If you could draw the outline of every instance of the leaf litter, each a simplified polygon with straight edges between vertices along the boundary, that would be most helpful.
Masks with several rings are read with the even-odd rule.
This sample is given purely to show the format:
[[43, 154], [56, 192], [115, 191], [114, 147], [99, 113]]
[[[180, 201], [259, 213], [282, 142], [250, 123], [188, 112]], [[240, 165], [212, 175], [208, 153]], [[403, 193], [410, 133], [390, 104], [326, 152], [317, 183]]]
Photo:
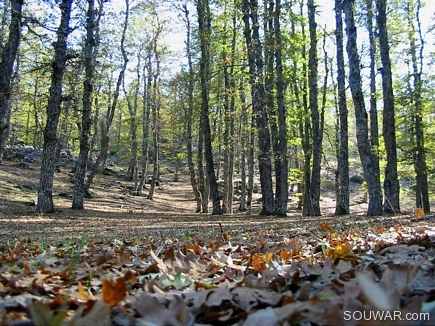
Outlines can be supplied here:
[[435, 317], [435, 288], [433, 240], [435, 228], [431, 219], [412, 223], [387, 226], [377, 223], [355, 224], [344, 230], [343, 225], [323, 221], [307, 225], [309, 232], [289, 236], [279, 233], [279, 226], [274, 230], [248, 232], [235, 230], [227, 234], [187, 234], [179, 238], [150, 237], [93, 242], [59, 242], [57, 246], [20, 242], [2, 248], [0, 259], [0, 324], [5, 325], [225, 325], [380, 325], [383, 321], [344, 320], [345, 313], [379, 311], [410, 313], [429, 313], [429, 320], [391, 321], [396, 325], [431, 325]]

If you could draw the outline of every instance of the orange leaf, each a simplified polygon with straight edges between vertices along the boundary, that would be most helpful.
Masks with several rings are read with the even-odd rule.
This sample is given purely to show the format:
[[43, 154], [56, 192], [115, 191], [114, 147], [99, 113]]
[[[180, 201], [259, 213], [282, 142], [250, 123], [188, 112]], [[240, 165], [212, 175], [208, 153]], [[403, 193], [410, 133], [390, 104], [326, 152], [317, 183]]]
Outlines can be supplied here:
[[103, 279], [102, 284], [102, 296], [103, 300], [107, 305], [111, 306], [116, 304], [122, 301], [126, 297], [127, 291], [126, 283], [124, 277], [120, 277], [115, 281]]
[[90, 297], [85, 291], [80, 281], [78, 283], [78, 290], [79, 294], [85, 299], [88, 300], [92, 299]]
[[334, 230], [330, 227], [329, 223], [325, 222], [321, 222], [323, 223], [320, 223], [320, 228], [326, 231], [332, 231]]
[[265, 261], [266, 256], [258, 253], [257, 253], [252, 256], [252, 266], [255, 270], [259, 271], [263, 270], [267, 268], [267, 265]]
[[416, 208], [416, 217], [417, 219], [421, 218], [424, 214], [424, 210], [423, 209], [419, 207], [420, 208]]
[[292, 258], [292, 251], [290, 251], [290, 252], [284, 249], [280, 252], [280, 256], [281, 260], [286, 261]]

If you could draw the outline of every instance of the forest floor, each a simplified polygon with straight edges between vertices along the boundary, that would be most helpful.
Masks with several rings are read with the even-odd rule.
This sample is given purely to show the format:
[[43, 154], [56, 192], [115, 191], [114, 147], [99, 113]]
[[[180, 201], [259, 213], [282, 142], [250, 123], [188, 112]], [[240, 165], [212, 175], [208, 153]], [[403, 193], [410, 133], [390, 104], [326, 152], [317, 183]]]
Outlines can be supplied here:
[[[287, 217], [259, 216], [259, 194], [255, 194], [252, 216], [236, 210], [234, 215], [217, 216], [194, 213], [196, 204], [186, 175], [174, 183], [172, 174], [163, 175], [153, 200], [131, 195], [128, 190], [132, 183], [115, 174], [98, 176], [92, 186], [93, 198], [86, 201], [84, 211], [70, 209], [73, 189], [71, 167], [62, 168], [56, 175], [53, 192], [56, 210], [55, 214], [35, 214], [35, 203], [39, 177], [39, 165], [7, 161], [0, 168], [0, 324], [11, 325], [138, 325], [368, 325], [385, 324], [386, 320], [396, 325], [435, 325], [434, 216], [416, 216], [411, 205], [406, 212], [396, 216], [367, 217], [360, 189], [353, 184], [351, 215], [340, 217], [333, 216], [335, 205], [333, 193], [325, 190], [322, 197], [322, 217], [304, 218], [296, 207], [296, 197], [291, 198]], [[357, 319], [363, 311], [400, 312], [402, 319]], [[415, 320], [404, 316], [412, 313]]]
[[303, 218], [297, 206], [297, 200], [295, 196], [290, 197], [288, 217], [258, 216], [261, 209], [260, 194], [254, 192], [252, 214], [238, 211], [238, 201], [234, 203], [234, 215], [216, 216], [195, 213], [196, 204], [187, 175], [182, 175], [179, 182], [173, 182], [173, 174], [162, 175], [162, 182], [157, 188], [153, 200], [148, 200], [146, 196], [149, 190], [145, 188], [143, 196], [131, 195], [129, 190], [134, 182], [125, 180], [122, 173], [97, 176], [92, 187], [93, 197], [85, 200], [85, 210], [81, 211], [71, 209], [73, 186], [73, 176], [71, 164], [55, 174], [53, 196], [56, 210], [55, 214], [35, 214], [35, 207], [40, 170], [39, 164], [6, 162], [0, 167], [0, 242], [19, 240], [43, 241], [53, 239], [72, 239], [82, 237], [95, 240], [121, 237], [172, 236], [183, 236], [186, 232], [195, 233], [212, 233], [220, 232], [219, 222], [226, 233], [237, 233], [280, 229], [283, 234], [291, 235], [306, 231], [310, 224], [324, 221], [332, 223], [352, 223], [358, 219], [367, 223], [375, 221], [395, 223], [403, 218], [408, 221], [412, 210], [408, 208], [408, 214], [386, 218], [369, 219], [364, 215], [368, 205], [362, 201], [363, 194], [358, 185], [351, 183], [351, 216], [333, 217], [335, 206], [334, 192], [323, 190], [321, 202], [323, 217]]

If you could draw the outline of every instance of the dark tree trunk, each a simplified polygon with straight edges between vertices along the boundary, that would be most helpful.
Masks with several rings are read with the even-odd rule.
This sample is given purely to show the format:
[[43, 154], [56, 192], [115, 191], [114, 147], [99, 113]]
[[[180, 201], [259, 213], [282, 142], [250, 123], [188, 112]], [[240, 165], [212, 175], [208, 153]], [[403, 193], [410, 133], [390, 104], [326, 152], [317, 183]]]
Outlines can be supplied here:
[[211, 24], [210, 9], [208, 0], [199, 0], [197, 4], [198, 20], [198, 25], [200, 37], [200, 46], [201, 50], [200, 67], [201, 99], [201, 109], [204, 126], [204, 148], [208, 181], [210, 189], [210, 194], [213, 206], [212, 214], [215, 215], [222, 214], [222, 210], [220, 202], [220, 198], [218, 188], [214, 167], [214, 160], [212, 150], [212, 145], [211, 130], [209, 118], [209, 106], [210, 60]]
[[349, 204], [349, 171], [348, 132], [348, 111], [346, 103], [345, 66], [344, 60], [343, 37], [342, 6], [341, 8], [342, 0], [335, 0], [335, 8], [336, 28], [335, 32], [337, 51], [337, 83], [339, 122], [339, 149], [338, 164], [339, 194], [336, 208], [335, 215], [345, 215], [350, 213]]
[[313, 139], [312, 150], [312, 155], [313, 161], [312, 165], [310, 189], [311, 205], [310, 216], [321, 216], [320, 207], [321, 164], [322, 152], [322, 134], [320, 117], [318, 103], [318, 87], [317, 83], [318, 75], [317, 40], [316, 32], [317, 26], [315, 19], [315, 11], [314, 0], [308, 0], [308, 12], [310, 36], [309, 62], [308, 64], [310, 69], [309, 78], [309, 104], [311, 112], [312, 134]]
[[287, 146], [287, 136], [286, 113], [286, 109], [284, 99], [284, 87], [282, 57], [282, 45], [280, 21], [281, 9], [281, 0], [276, 0], [274, 23], [275, 41], [276, 45], [275, 50], [276, 72], [277, 109], [278, 125], [279, 132], [278, 135], [278, 147], [275, 156], [276, 175], [276, 188], [275, 211], [277, 216], [286, 216], [288, 200], [288, 169]]
[[[272, 182], [271, 144], [269, 123], [265, 101], [265, 90], [263, 80], [264, 76], [263, 65], [264, 67], [263, 54], [259, 32], [258, 9], [258, 1], [254, 0], [252, 1], [244, 0], [244, 31], [248, 53], [248, 59], [253, 107], [253, 112], [255, 115], [258, 135], [259, 149], [259, 157], [258, 155], [262, 200], [262, 206], [261, 215], [273, 215], [275, 212], [275, 206]], [[250, 19], [252, 22], [252, 33], [251, 26]]]
[[360, 63], [357, 44], [357, 30], [355, 24], [354, 15], [355, 5], [354, 0], [343, 0], [343, 6], [346, 23], [347, 44], [346, 48], [348, 53], [350, 74], [349, 72], [349, 81], [354, 105], [356, 124], [356, 132], [357, 144], [360, 157], [364, 172], [364, 176], [367, 183], [369, 198], [369, 203], [367, 215], [374, 216], [382, 215], [382, 193], [380, 183], [380, 177], [375, 168], [375, 160], [371, 151], [371, 147], [369, 142], [368, 127], [368, 120], [364, 100], [364, 95], [362, 89], [362, 85], [360, 67]]
[[375, 31], [373, 27], [373, 19], [374, 15], [373, 10], [373, 0], [366, 0], [367, 4], [367, 26], [369, 38], [370, 74], [370, 138], [371, 152], [373, 156], [374, 168], [380, 176], [379, 149], [379, 142], [378, 119], [377, 102], [376, 95], [377, 91], [376, 86], [376, 68], [375, 70], [376, 62], [375, 54], [377, 48], [374, 37]]
[[11, 99], [11, 84], [13, 73], [13, 67], [17, 56], [21, 35], [21, 25], [22, 9], [24, 0], [11, 0], [11, 19], [9, 29], [9, 34], [8, 41], [1, 50], [0, 73], [0, 165], [3, 159], [3, 155], [5, 144], [9, 129], [11, 105], [10, 103]]
[[58, 140], [57, 135], [58, 123], [61, 109], [62, 99], [62, 92], [63, 78], [65, 70], [67, 58], [67, 41], [70, 31], [69, 22], [70, 24], [71, 9], [73, 0], [63, 0], [59, 5], [61, 13], [61, 18], [59, 27], [57, 31], [57, 39], [54, 43], [55, 58], [52, 65], [53, 71], [47, 110], [47, 119], [44, 134], [44, 141], [41, 166], [40, 183], [39, 183], [37, 207], [36, 209], [38, 213], [54, 213], [54, 207], [52, 195], [53, 183], [56, 161], [56, 148]]
[[95, 13], [95, 0], [88, 0], [88, 7], [86, 27], [87, 34], [86, 39], [84, 53], [85, 76], [83, 97], [82, 102], [82, 116], [80, 140], [80, 150], [78, 160], [76, 166], [76, 170], [72, 205], [72, 209], [84, 209], [84, 199], [85, 195], [84, 190], [84, 185], [90, 147], [90, 143], [89, 141], [92, 124], [92, 119], [91, 115], [92, 111], [92, 99], [94, 82], [95, 60], [95, 32], [98, 28]]
[[384, 189], [384, 195], [385, 199], [384, 206], [384, 212], [397, 214], [400, 213], [400, 203], [399, 198], [400, 188], [398, 179], [397, 164], [397, 153], [395, 127], [395, 115], [394, 98], [392, 80], [391, 64], [389, 50], [388, 36], [386, 22], [386, 0], [376, 0], [378, 13], [377, 17], [379, 37], [380, 52], [382, 65], [382, 76], [383, 98], [384, 105], [383, 114], [383, 133], [387, 159], [387, 164], [385, 168]]

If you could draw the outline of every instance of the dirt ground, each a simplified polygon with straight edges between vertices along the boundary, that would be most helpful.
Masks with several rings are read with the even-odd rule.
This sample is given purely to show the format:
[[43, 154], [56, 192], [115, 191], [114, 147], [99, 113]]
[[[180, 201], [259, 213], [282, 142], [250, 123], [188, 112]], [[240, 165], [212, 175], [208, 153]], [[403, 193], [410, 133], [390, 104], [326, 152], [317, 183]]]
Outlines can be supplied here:
[[[290, 197], [288, 217], [269, 217], [259, 216], [260, 204], [254, 199], [252, 216], [237, 211], [238, 202], [235, 202], [235, 214], [222, 216], [194, 213], [196, 206], [187, 175], [181, 176], [180, 182], [173, 182], [173, 174], [162, 175], [162, 183], [157, 189], [153, 200], [149, 200], [144, 196], [134, 196], [129, 194], [128, 188], [132, 183], [117, 175], [98, 175], [91, 189], [94, 194], [93, 198], [85, 201], [85, 211], [71, 210], [72, 192], [73, 187], [71, 167], [64, 168], [55, 175], [53, 191], [56, 213], [52, 214], [35, 214], [35, 205], [40, 172], [38, 163], [22, 164], [18, 162], [6, 161], [0, 167], [0, 243], [25, 240], [50, 241], [54, 239], [83, 239], [96, 241], [100, 240], [154, 237], [171, 238], [179, 238], [188, 233], [203, 233], [216, 234], [222, 231], [229, 234], [249, 233], [268, 230], [273, 233], [278, 233], [288, 237], [298, 234], [310, 232], [310, 225], [325, 221], [329, 223], [344, 223], [344, 225], [359, 223], [370, 225], [374, 221], [384, 224], [390, 220], [392, 225], [401, 219], [407, 220], [412, 216], [408, 214], [398, 217], [367, 218], [364, 214], [367, 207], [361, 200], [361, 191], [355, 188], [352, 192], [352, 212], [351, 216], [333, 217], [335, 205], [334, 196], [332, 192], [323, 192], [322, 201], [323, 217], [303, 218], [300, 210], [296, 209], [296, 197]], [[260, 198], [260, 194], [254, 194], [256, 199]]]

